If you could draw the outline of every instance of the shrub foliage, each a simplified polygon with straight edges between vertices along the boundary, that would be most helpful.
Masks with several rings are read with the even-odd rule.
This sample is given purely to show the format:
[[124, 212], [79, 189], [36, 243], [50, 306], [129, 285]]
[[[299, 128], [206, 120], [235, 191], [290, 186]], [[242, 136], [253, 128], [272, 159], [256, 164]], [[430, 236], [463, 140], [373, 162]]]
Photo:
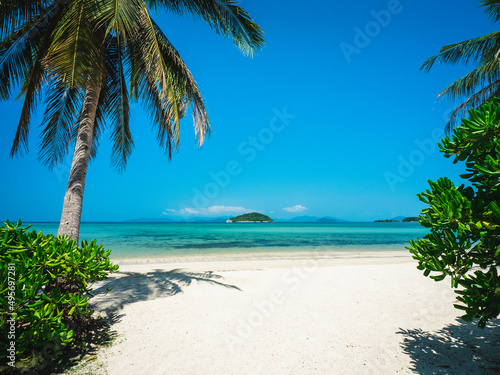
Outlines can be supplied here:
[[498, 316], [500, 312], [500, 279], [498, 273], [498, 267], [500, 259], [500, 100], [496, 98], [477, 109], [469, 111], [470, 119], [463, 119], [460, 127], [456, 128], [451, 136], [444, 137], [439, 147], [447, 158], [454, 158], [453, 163], [464, 162], [467, 172], [461, 176], [465, 183], [457, 187], [449, 178], [441, 178], [434, 182], [429, 181], [430, 189], [418, 195], [419, 199], [429, 206], [421, 212], [420, 219], [421, 225], [431, 230], [421, 239], [411, 241], [408, 248], [418, 262], [418, 268], [424, 271], [424, 275], [439, 281], [449, 276], [459, 302], [455, 307], [465, 311], [464, 320], [469, 321], [479, 319], [478, 326], [484, 328], [487, 321]]
[[[66, 237], [57, 237], [32, 230], [28, 230], [30, 226], [22, 228], [20, 221], [14, 224], [7, 221], [0, 229], [0, 306], [1, 310], [0, 323], [0, 351], [4, 354], [8, 353], [11, 342], [15, 341], [16, 362], [33, 355], [49, 345], [59, 353], [61, 348], [67, 347], [82, 335], [91, 318], [92, 312], [87, 305], [92, 282], [105, 279], [110, 272], [117, 272], [118, 266], [112, 264], [109, 259], [110, 251], [97, 244], [95, 240], [89, 243], [83, 240], [80, 247]], [[10, 361], [2, 354], [1, 364], [4, 365]], [[15, 340], [12, 340], [12, 331], [15, 326]]]

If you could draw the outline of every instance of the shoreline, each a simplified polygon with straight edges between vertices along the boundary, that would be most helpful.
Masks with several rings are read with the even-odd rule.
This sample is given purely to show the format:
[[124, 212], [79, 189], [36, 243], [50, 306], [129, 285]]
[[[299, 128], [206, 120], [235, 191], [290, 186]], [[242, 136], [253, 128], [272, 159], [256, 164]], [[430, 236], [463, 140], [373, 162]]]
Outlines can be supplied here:
[[268, 252], [208, 255], [195, 255], [152, 258], [111, 258], [112, 262], [119, 265], [121, 270], [140, 272], [146, 272], [156, 269], [170, 268], [172, 267], [193, 270], [199, 270], [208, 269], [212, 271], [242, 270], [249, 269], [269, 269], [302, 267], [306, 264], [314, 264], [318, 267], [348, 266], [378, 264], [394, 264], [409, 263], [414, 261], [411, 254], [408, 250], [360, 250], [356, 251], [322, 251]]

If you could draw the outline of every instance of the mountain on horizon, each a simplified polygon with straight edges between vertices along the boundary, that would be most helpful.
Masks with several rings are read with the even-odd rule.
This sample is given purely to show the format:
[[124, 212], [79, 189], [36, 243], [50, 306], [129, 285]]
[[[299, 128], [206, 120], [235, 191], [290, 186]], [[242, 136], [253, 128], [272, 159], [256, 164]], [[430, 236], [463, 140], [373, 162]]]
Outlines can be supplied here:
[[190, 218], [181, 217], [174, 219], [165, 217], [161, 218], [139, 218], [122, 221], [128, 223], [217, 223], [226, 222], [229, 216], [225, 217], [208, 218], [202, 217], [188, 217]]
[[315, 222], [322, 223], [345, 222], [347, 222], [348, 221], [328, 216], [319, 218], [320, 217], [312, 216], [299, 216], [290, 219], [286, 219], [276, 220], [279, 222], [300, 223], [317, 223]]
[[317, 220], [318, 223], [326, 223], [343, 222], [347, 222], [344, 220], [332, 217], [326, 216], [328, 217], [324, 217]]
[[230, 217], [231, 216], [227, 216], [225, 217], [207, 218], [193, 218], [189, 220], [189, 222], [200, 223], [225, 223]]
[[315, 222], [320, 218], [313, 216], [300, 216], [289, 219], [283, 219], [279, 221], [286, 222], [303, 222], [301, 223], [310, 222]]
[[138, 218], [134, 219], [125, 220], [122, 222], [131, 223], [157, 223], [166, 222], [174, 222], [174, 221], [168, 218]]
[[391, 220], [400, 221], [400, 222], [408, 216], [398, 216], [390, 219]]

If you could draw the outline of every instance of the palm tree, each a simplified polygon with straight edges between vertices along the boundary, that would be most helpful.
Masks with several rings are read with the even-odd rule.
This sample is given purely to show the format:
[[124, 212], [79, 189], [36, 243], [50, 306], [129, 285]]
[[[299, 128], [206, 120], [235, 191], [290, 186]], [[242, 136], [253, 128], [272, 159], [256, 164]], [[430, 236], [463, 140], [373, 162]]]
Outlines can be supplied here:
[[43, 92], [47, 88], [39, 159], [51, 168], [61, 162], [73, 141], [75, 146], [58, 235], [67, 235], [78, 242], [86, 174], [90, 158], [95, 157], [100, 137], [105, 127], [110, 127], [113, 144], [112, 163], [119, 171], [123, 171], [133, 147], [133, 142], [129, 127], [129, 100], [140, 101], [149, 113], [156, 128], [158, 143], [171, 158], [172, 150], [178, 148], [180, 119], [184, 117], [188, 109], [192, 109], [196, 137], [200, 147], [211, 130], [203, 100], [195, 81], [179, 54], [150, 15], [149, 8], [160, 9], [180, 15], [192, 14], [205, 20], [217, 33], [233, 39], [235, 45], [243, 52], [250, 55], [264, 46], [262, 31], [253, 21], [248, 13], [231, 0], [4, 0], [0, 4], [0, 99], [9, 99], [13, 86], [20, 85], [19, 97], [23, 99], [23, 108], [11, 151], [11, 157], [27, 151], [31, 116]]
[[[460, 123], [461, 119], [467, 115], [469, 110], [480, 106], [495, 97], [500, 96], [500, 63], [499, 59], [500, 49], [500, 30], [489, 34], [455, 44], [443, 47], [438, 55], [430, 57], [422, 64], [421, 69], [428, 72], [436, 62], [443, 64], [474, 63], [476, 68], [450, 85], [438, 95], [438, 99], [446, 96], [452, 101], [460, 99], [466, 99], [452, 111], [445, 130], [449, 132]], [[485, 11], [493, 22], [498, 22], [500, 18], [500, 0], [480, 0], [480, 6], [486, 7]]]

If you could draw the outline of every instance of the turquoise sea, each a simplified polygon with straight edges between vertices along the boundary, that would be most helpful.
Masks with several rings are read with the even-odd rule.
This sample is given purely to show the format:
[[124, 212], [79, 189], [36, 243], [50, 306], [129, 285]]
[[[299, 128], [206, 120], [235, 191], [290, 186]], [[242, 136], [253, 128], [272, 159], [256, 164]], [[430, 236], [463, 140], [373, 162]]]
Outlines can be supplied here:
[[[426, 230], [417, 223], [334, 223], [330, 224], [306, 223], [244, 223], [234, 224], [218, 223], [214, 224], [160, 223], [82, 223], [79, 240], [89, 240], [96, 239], [112, 252], [111, 258], [116, 259], [143, 258], [159, 258], [177, 256], [215, 255], [226, 254], [243, 254], [316, 251], [345, 251], [364, 250], [374, 251], [403, 250], [408, 244], [408, 240], [423, 236]], [[33, 223], [33, 228], [44, 233], [57, 233], [58, 223]]]

